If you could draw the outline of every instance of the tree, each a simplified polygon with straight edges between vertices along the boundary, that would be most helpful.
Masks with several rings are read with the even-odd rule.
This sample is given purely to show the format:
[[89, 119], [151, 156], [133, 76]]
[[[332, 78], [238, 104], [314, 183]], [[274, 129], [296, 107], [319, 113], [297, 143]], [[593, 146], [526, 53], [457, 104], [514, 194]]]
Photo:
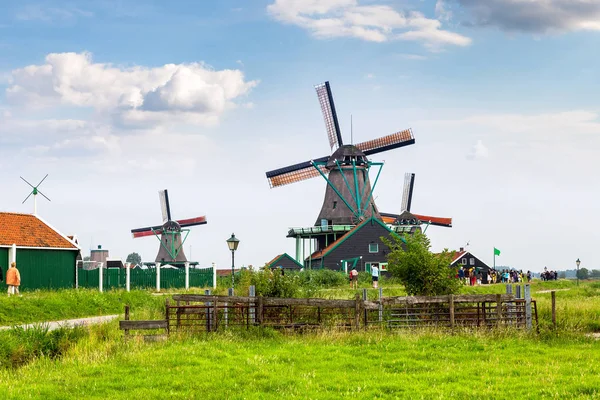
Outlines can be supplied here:
[[584, 268], [582, 268], [578, 270], [576, 274], [578, 279], [584, 280], [589, 278], [589, 273], [588, 269]]
[[443, 295], [457, 293], [461, 285], [460, 281], [456, 278], [457, 268], [450, 267], [454, 253], [445, 249], [441, 254], [434, 254], [430, 252], [430, 241], [425, 234], [418, 231], [413, 234], [390, 240], [386, 238], [381, 238], [390, 248], [390, 252], [387, 257], [388, 261], [388, 270], [393, 276], [398, 278], [406, 288], [407, 294], [412, 295]]
[[126, 262], [131, 263], [135, 265], [140, 265], [142, 261], [142, 259], [140, 255], [136, 252], [133, 252], [129, 254], [126, 259]]
[[600, 278], [600, 270], [597, 270], [595, 269], [591, 271], [590, 276], [590, 277], [595, 278]]

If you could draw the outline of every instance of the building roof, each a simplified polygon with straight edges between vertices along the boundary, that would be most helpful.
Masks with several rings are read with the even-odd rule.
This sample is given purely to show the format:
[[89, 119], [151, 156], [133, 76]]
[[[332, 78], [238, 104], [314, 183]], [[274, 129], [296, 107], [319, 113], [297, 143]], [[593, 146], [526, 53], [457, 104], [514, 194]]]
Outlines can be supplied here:
[[314, 260], [323, 258], [342, 243], [353, 235], [368, 223], [371, 222], [375, 222], [384, 228], [392, 234], [395, 234], [385, 224], [385, 223], [374, 217], [366, 219], [356, 226], [351, 230], [347, 233], [333, 242], [323, 249], [317, 251], [310, 255], [308, 259]]
[[38, 216], [31, 214], [0, 212], [0, 246], [11, 246], [15, 243], [17, 247], [51, 248], [79, 250], [78, 246], [64, 235], [52, 227]]
[[454, 255], [454, 257], [451, 263], [451, 265], [455, 263], [465, 255], [469, 253], [470, 252], [462, 250], [460, 251], [456, 251]]
[[277, 265], [275, 264], [279, 262], [283, 259], [286, 258], [290, 260], [300, 268], [301, 268], [305, 267], [300, 263], [298, 262], [292, 257], [288, 254], [284, 253], [277, 256], [265, 265], [266, 268], [271, 268]]

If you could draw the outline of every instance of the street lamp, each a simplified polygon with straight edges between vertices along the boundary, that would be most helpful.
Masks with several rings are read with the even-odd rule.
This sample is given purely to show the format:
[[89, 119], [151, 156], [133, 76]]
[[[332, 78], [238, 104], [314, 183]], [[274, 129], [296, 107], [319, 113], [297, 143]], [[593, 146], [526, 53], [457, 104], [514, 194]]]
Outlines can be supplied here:
[[226, 240], [228, 247], [231, 252], [232, 258], [232, 265], [231, 276], [232, 290], [234, 287], [234, 253], [237, 249], [239, 244], [239, 239], [236, 238], [234, 233], [232, 233], [231, 237], [227, 240]]
[[576, 261], [577, 270], [576, 274], [577, 282], [577, 286], [579, 286], [579, 269], [581, 261], [580, 262], [579, 257]]

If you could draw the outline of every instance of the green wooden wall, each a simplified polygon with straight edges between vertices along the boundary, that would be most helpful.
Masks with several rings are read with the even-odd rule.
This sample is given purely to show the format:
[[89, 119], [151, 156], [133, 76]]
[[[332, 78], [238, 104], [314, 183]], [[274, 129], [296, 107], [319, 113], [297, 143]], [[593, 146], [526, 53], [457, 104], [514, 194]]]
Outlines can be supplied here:
[[4, 288], [4, 292], [6, 289], [6, 282], [5, 284], [6, 271], [8, 267], [8, 259], [9, 249], [5, 248], [0, 248], [0, 269], [2, 269], [2, 277], [4, 278], [3, 282], [0, 283], [0, 288]]
[[46, 289], [75, 288], [75, 267], [77, 252], [75, 251], [58, 250], [22, 249], [17, 248], [16, 262], [21, 276], [21, 290]]

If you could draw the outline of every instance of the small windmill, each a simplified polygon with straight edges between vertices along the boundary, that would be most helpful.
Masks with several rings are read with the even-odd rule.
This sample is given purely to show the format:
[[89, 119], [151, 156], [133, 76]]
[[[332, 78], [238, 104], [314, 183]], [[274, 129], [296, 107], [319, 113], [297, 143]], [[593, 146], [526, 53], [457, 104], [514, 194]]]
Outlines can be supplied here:
[[406, 225], [419, 225], [422, 223], [426, 223], [430, 225], [448, 227], [452, 227], [452, 218], [436, 217], [419, 214], [415, 214], [411, 212], [412, 198], [414, 189], [415, 177], [415, 173], [405, 173], [405, 179], [401, 206], [402, 210], [401, 214], [397, 214], [381, 213], [382, 217], [393, 218], [395, 224]]
[[[329, 82], [325, 82], [315, 87], [323, 115], [332, 154], [279, 169], [267, 172], [266, 175], [272, 188], [320, 176], [324, 178], [327, 184], [323, 205], [316, 222], [314, 226], [349, 225], [354, 225], [367, 218], [374, 216], [381, 218], [373, 199], [373, 191], [377, 183], [383, 163], [372, 162], [366, 157], [375, 154], [401, 147], [414, 144], [415, 140], [410, 129], [397, 132], [380, 138], [357, 144], [344, 145]], [[369, 178], [369, 169], [374, 166], [379, 167], [376, 178], [372, 186]]]
[[160, 240], [160, 246], [155, 262], [182, 263], [188, 261], [183, 250], [183, 245], [189, 234], [190, 230], [185, 228], [198, 225], [202, 225], [207, 223], [206, 216], [180, 220], [172, 220], [169, 202], [168, 192], [166, 189], [159, 192], [159, 196], [163, 220], [163, 225], [135, 229], [131, 230], [133, 238], [137, 238], [154, 235]]
[[27, 201], [29, 197], [33, 195], [34, 211], [33, 215], [37, 215], [37, 195], [39, 194], [41, 195], [49, 201], [52, 201], [38, 189], [44, 181], [48, 176], [48, 174], [46, 174], [44, 178], [36, 185], [35, 186], [30, 183], [21, 176], [20, 178], [29, 185], [32, 189], [32, 190], [22, 203], [23, 204]]

